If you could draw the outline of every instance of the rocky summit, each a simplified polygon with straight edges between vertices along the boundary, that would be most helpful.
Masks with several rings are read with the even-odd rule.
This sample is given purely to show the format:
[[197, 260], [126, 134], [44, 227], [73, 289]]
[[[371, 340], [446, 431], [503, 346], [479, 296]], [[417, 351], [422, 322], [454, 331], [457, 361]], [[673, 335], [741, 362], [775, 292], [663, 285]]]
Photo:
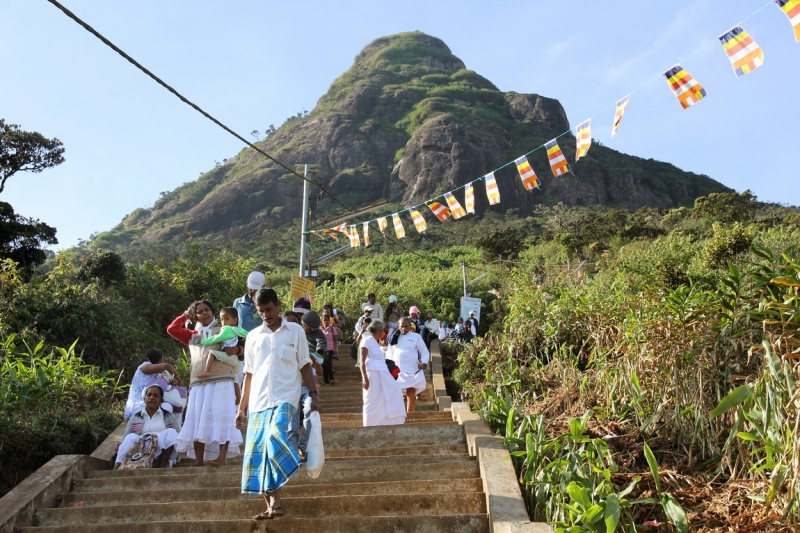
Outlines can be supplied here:
[[[362, 50], [351, 68], [335, 80], [310, 113], [294, 116], [259, 143], [259, 147], [290, 166], [306, 163], [316, 164], [314, 178], [350, 208], [358, 208], [386, 198], [401, 206], [416, 203], [474, 180], [571, 128], [565, 111], [558, 100], [538, 95], [499, 91], [490, 81], [471, 70], [441, 40], [416, 31], [376, 39]], [[300, 218], [302, 182], [249, 147], [206, 174], [164, 195], [151, 209], [137, 209], [100, 240], [120, 245], [164, 242], [186, 235], [189, 229], [196, 236], [246, 240]], [[643, 206], [669, 208], [691, 204], [695, 197], [731, 190], [706, 176], [683, 171], [670, 164], [626, 155], [595, 143], [588, 155], [572, 167], [575, 174], [553, 179], [543, 149], [528, 158], [540, 177], [541, 189], [525, 192], [512, 164], [497, 172], [502, 203], [489, 208], [483, 194], [477, 194], [477, 211], [517, 208], [523, 217], [537, 204], [604, 205], [633, 210]], [[313, 207], [318, 220], [345, 212], [339, 204], [324, 196]], [[574, 161], [575, 138], [569, 133], [560, 139], [560, 146], [569, 160]]]

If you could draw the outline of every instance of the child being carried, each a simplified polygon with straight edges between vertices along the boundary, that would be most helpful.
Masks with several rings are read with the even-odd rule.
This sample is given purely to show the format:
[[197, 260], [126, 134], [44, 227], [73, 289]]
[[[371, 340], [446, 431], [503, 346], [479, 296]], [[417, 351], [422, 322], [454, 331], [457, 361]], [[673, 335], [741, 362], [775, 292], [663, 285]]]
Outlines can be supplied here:
[[223, 351], [226, 348], [236, 347], [240, 338], [246, 337], [248, 332], [242, 328], [238, 327], [238, 311], [233, 307], [223, 307], [220, 312], [220, 322], [222, 326], [220, 333], [205, 339], [199, 341], [202, 346], [206, 346], [221, 343], [221, 350], [210, 350], [206, 363], [205, 368], [197, 377], [203, 379], [211, 376], [211, 369], [215, 360], [233, 367], [237, 373], [240, 365], [239, 357], [233, 355], [229, 355]]

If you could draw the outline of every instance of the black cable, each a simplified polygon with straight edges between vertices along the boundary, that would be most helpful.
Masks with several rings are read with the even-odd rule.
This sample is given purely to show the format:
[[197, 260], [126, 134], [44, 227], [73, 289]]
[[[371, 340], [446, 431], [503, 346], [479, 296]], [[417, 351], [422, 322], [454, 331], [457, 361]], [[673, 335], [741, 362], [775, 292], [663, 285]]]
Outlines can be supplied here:
[[[130, 56], [56, 0], [47, 0], [69, 17], [156, 82], [199, 113], [248, 146], [294, 175], [318, 188], [342, 207], [349, 212], [354, 211], [326, 189], [323, 185], [314, 180], [310, 180], [293, 169], [281, 162], [240, 135], [181, 94], [176, 90]], [[410, 253], [427, 260], [432, 260], [432, 258], [424, 256], [413, 251], [403, 245], [398, 241], [384, 235], [386, 239]], [[363, 219], [359, 217], [358, 221], [363, 223]], [[442, 264], [441, 260], [436, 260]]]

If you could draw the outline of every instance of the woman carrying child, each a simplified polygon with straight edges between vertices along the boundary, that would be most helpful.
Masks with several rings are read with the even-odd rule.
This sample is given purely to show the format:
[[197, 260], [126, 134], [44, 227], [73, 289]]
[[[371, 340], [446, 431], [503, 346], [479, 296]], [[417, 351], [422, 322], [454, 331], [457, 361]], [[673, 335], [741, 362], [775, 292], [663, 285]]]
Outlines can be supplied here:
[[[191, 368], [190, 391], [183, 429], [179, 435], [176, 448], [180, 452], [185, 452], [189, 458], [195, 459], [196, 466], [203, 466], [205, 459], [212, 465], [225, 465], [226, 459], [238, 456], [243, 441], [241, 431], [235, 427], [236, 408], [235, 373], [233, 366], [221, 363], [213, 356], [209, 356], [210, 350], [219, 345], [203, 346], [192, 341], [195, 336], [205, 339], [221, 333], [215, 317], [213, 305], [207, 300], [198, 300], [193, 303], [186, 312], [176, 318], [166, 329], [169, 334], [188, 347], [191, 357]], [[210, 357], [212, 361], [210, 376], [203, 378], [199, 377]], [[187, 329], [188, 322], [194, 322], [194, 329]]]

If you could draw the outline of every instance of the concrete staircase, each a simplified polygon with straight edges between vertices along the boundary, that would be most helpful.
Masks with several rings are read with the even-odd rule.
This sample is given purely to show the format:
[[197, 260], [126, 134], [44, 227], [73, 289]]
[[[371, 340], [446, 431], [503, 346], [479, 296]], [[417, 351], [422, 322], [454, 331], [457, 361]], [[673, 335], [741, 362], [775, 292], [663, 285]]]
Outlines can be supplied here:
[[75, 476], [69, 491], [58, 494], [55, 507], [34, 507], [31, 525], [16, 531], [64, 533], [124, 532], [129, 533], [187, 532], [229, 533], [259, 531], [308, 533], [313, 532], [488, 532], [490, 528], [487, 501], [477, 459], [469, 454], [464, 426], [454, 421], [450, 412], [438, 412], [432, 386], [417, 403], [419, 411], [410, 415], [404, 426], [361, 428], [361, 396], [360, 375], [345, 346], [335, 366], [336, 385], [323, 386], [320, 398], [326, 461], [322, 474], [313, 480], [302, 469], [283, 490], [282, 501], [286, 517], [257, 522], [250, 519], [264, 509], [263, 498], [240, 494], [241, 465], [232, 463], [224, 467], [191, 468], [184, 463], [173, 469], [126, 471], [86, 468], [83, 476]]

